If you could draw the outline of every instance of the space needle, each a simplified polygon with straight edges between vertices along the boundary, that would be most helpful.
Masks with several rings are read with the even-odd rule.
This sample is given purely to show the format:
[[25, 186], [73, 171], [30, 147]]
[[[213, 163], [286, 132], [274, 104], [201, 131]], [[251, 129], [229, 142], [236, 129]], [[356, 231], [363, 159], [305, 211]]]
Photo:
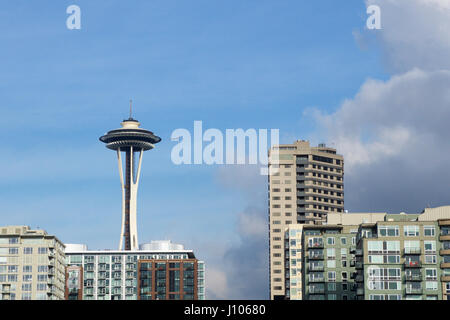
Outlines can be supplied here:
[[[143, 154], [144, 151], [153, 149], [155, 144], [160, 142], [161, 138], [153, 134], [153, 132], [140, 128], [140, 124], [137, 120], [132, 118], [132, 101], [130, 101], [130, 117], [121, 123], [122, 128], [112, 130], [99, 138], [102, 142], [106, 143], [106, 147], [117, 152], [119, 171], [122, 190], [122, 223], [119, 250], [138, 250], [137, 224], [136, 220], [137, 212], [137, 194]], [[122, 153], [125, 155], [125, 178], [123, 172]]]

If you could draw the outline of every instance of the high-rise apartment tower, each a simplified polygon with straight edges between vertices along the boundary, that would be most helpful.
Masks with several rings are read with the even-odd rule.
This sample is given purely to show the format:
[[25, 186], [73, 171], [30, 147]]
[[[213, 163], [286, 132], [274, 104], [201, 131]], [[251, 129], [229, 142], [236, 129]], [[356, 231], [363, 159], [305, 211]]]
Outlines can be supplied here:
[[344, 170], [344, 163], [343, 156], [336, 153], [336, 150], [321, 143], [318, 147], [311, 147], [308, 141], [299, 140], [292, 144], [273, 146], [269, 151], [269, 224], [270, 258], [270, 292], [271, 299], [286, 299], [289, 295], [286, 285], [289, 281], [289, 250], [285, 249], [286, 233], [290, 224], [320, 224], [326, 220], [327, 215], [344, 211], [344, 188], [343, 184]]

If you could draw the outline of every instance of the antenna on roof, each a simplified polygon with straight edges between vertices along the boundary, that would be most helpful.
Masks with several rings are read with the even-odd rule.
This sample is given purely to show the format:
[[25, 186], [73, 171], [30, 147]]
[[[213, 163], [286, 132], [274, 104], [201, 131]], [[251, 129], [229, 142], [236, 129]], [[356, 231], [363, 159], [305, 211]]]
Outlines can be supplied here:
[[132, 99], [130, 99], [130, 114], [129, 118], [132, 119]]

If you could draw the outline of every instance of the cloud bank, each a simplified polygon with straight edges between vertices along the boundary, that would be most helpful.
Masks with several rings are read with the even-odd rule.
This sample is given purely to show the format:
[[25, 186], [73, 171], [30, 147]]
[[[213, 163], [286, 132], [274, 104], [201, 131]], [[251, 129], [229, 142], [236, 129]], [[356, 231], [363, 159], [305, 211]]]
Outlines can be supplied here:
[[[393, 72], [391, 78], [386, 81], [367, 79], [353, 98], [345, 100], [333, 114], [325, 114], [317, 109], [308, 110], [307, 114], [315, 119], [320, 129], [326, 132], [326, 140], [334, 142], [339, 152], [345, 155], [345, 191], [346, 209], [353, 211], [388, 211], [397, 212], [404, 211], [417, 212], [428, 206], [437, 206], [450, 203], [449, 179], [450, 147], [450, 59], [450, 38], [448, 32], [450, 28], [450, 0], [387, 0], [383, 1], [367, 0], [366, 5], [379, 4], [381, 9], [382, 29], [375, 31], [377, 40], [382, 50], [387, 68]], [[364, 37], [370, 37], [372, 30], [365, 30]], [[356, 42], [364, 41], [359, 33]]]

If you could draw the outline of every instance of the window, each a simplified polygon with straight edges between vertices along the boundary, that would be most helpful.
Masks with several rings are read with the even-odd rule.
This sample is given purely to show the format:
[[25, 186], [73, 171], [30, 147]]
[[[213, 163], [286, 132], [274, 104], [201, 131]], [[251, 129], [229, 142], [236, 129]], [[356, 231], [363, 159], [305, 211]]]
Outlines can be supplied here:
[[47, 284], [45, 283], [38, 283], [37, 286], [37, 291], [47, 291]]
[[46, 282], [48, 277], [47, 276], [46, 274], [38, 274], [38, 282]]
[[435, 235], [435, 227], [433, 226], [424, 226], [424, 236], [430, 237], [434, 237]]
[[331, 291], [332, 292], [336, 291], [336, 283], [329, 283], [327, 284], [328, 286], [328, 291]]
[[23, 282], [31, 282], [32, 280], [32, 275], [26, 274], [27, 275], [23, 275]]
[[48, 248], [44, 247], [39, 247], [38, 250], [38, 254], [47, 254], [48, 250]]
[[327, 244], [330, 245], [335, 245], [335, 238], [333, 237], [328, 237], [327, 240]]
[[368, 249], [369, 253], [382, 253], [383, 249], [383, 242], [381, 241], [368, 241]]
[[419, 236], [419, 226], [417, 225], [411, 225], [407, 226], [404, 226], [404, 235], [409, 237], [412, 236]]
[[[22, 300], [31, 300], [31, 293], [22, 293]], [[31, 287], [30, 290], [27, 291], [31, 291]], [[25, 291], [24, 289], [23, 291]]]
[[9, 254], [18, 254], [18, 248], [11, 247], [10, 249], [9, 247]]
[[424, 241], [424, 245], [425, 253], [435, 253], [436, 251], [436, 241]]
[[32, 254], [33, 252], [33, 248], [31, 247], [25, 247], [24, 250], [24, 254]]
[[426, 290], [428, 290], [433, 291], [438, 290], [438, 282], [436, 281], [426, 281], [426, 285], [425, 286]]
[[23, 283], [22, 286], [22, 291], [32, 291], [32, 284], [30, 283]]
[[17, 282], [17, 275], [8, 275], [8, 282]]
[[379, 226], [378, 233], [379, 231], [379, 236], [387, 236], [391, 237], [395, 236], [399, 236], [399, 227], [397, 226]]
[[39, 267], [38, 265], [38, 271], [39, 273], [43, 273], [44, 271], [44, 273], [48, 272], [48, 266], [44, 265], [40, 265]]
[[330, 268], [336, 268], [336, 260], [328, 260], [327, 263], [327, 267]]
[[425, 255], [425, 263], [428, 264], [436, 264], [436, 255]]
[[18, 266], [16, 265], [9, 265], [8, 268], [8, 273], [17, 273], [18, 271]]
[[32, 266], [30, 265], [24, 265], [23, 268], [23, 272], [26, 273], [31, 273], [32, 271]]
[[336, 280], [336, 272], [334, 271], [329, 271], [328, 274], [328, 281], [333, 282], [337, 281]]
[[437, 280], [437, 269], [426, 269], [425, 276], [426, 274], [426, 280]]
[[335, 260], [336, 256], [335, 253], [335, 249], [333, 248], [327, 248], [327, 259], [331, 260]]
[[344, 245], [348, 244], [347, 243], [346, 239], [347, 240], [348, 239], [344, 238], [339, 239], [341, 240], [341, 244]]
[[405, 253], [408, 254], [415, 253], [419, 252], [420, 254], [420, 241], [404, 241]]

